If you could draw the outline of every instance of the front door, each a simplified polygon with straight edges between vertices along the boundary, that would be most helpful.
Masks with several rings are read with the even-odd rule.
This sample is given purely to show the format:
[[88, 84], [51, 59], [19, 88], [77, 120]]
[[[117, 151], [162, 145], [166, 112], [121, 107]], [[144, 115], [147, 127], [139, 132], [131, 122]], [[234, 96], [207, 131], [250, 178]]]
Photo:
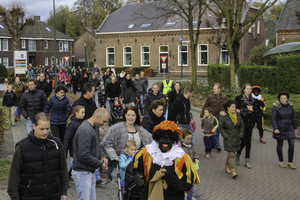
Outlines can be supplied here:
[[169, 55], [168, 50], [168, 46], [160, 46], [159, 59], [160, 73], [167, 73], [168, 71], [168, 61]]

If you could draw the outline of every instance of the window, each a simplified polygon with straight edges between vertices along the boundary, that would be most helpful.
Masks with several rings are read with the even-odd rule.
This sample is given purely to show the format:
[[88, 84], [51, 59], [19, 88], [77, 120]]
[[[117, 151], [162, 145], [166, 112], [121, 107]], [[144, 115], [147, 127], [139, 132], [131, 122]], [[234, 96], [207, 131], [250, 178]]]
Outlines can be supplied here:
[[168, 53], [168, 46], [160, 46], [160, 53]]
[[64, 51], [67, 52], [68, 50], [68, 42], [66, 40], [64, 43]]
[[143, 24], [142, 23], [141, 28], [148, 28], [152, 25], [150, 24]]
[[128, 29], [132, 29], [133, 28], [135, 24], [129, 24]]
[[46, 49], [48, 49], [48, 42], [49, 41], [45, 40], [44, 47]]
[[7, 58], [3, 58], [3, 63], [2, 64], [6, 67], [10, 66], [9, 65], [9, 59]]
[[2, 47], [1, 38], [0, 40], [0, 52], [1, 50], [1, 45]]
[[48, 57], [45, 57], [45, 66], [48, 66]]
[[141, 66], [150, 66], [150, 47], [148, 46], [143, 46], [145, 47], [141, 47]]
[[22, 45], [22, 49], [25, 49], [26, 47], [26, 40], [23, 40], [21, 41]]
[[59, 64], [62, 65], [64, 64], [64, 61], [63, 57], [59, 57]]
[[34, 40], [28, 40], [28, 50], [31, 51], [36, 51], [36, 41]]
[[199, 45], [198, 48], [198, 65], [207, 65], [208, 63], [208, 45]]
[[114, 47], [110, 47], [106, 49], [106, 65], [109, 66], [115, 66], [115, 51]]
[[123, 52], [123, 65], [126, 66], [132, 66], [132, 48], [130, 47], [124, 47]]
[[260, 34], [260, 21], [258, 19], [257, 24], [257, 34]]
[[197, 26], [198, 21], [196, 20], [193, 21], [193, 26]]
[[59, 41], [59, 51], [62, 52], [63, 50], [63, 41]]
[[220, 62], [219, 64], [224, 64], [228, 65], [229, 63], [229, 57], [227, 49], [227, 47], [228, 46], [224, 45], [221, 47]]
[[183, 66], [187, 66], [188, 64], [188, 46], [186, 45], [182, 45], [181, 50], [180, 48], [180, 44], [178, 47], [178, 66], [181, 66], [182, 63]]
[[[3, 39], [3, 49], [1, 50], [5, 51], [8, 51], [8, 39]], [[3, 58], [3, 60], [4, 60], [4, 59]]]
[[176, 22], [168, 22], [164, 25], [167, 27], [174, 27], [176, 24]]

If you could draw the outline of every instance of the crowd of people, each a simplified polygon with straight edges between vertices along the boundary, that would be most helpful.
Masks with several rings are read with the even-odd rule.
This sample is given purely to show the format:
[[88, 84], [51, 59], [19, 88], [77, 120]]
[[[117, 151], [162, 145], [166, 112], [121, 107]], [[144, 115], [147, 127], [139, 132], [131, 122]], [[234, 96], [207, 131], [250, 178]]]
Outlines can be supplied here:
[[[119, 179], [121, 195], [129, 199], [185, 199], [184, 193], [187, 192], [187, 199], [192, 200], [193, 185], [200, 183], [197, 171], [200, 159], [194, 148], [200, 142], [195, 140], [196, 134], [202, 133], [205, 150], [205, 157], [209, 159], [213, 158], [212, 149], [222, 152], [219, 134], [223, 136], [223, 148], [228, 154], [224, 170], [234, 178], [238, 176], [235, 166], [240, 164], [240, 157], [245, 147], [245, 167], [251, 169], [252, 165], [250, 161], [252, 132], [256, 123], [259, 130], [260, 138], [259, 143], [266, 144], [263, 135], [263, 118], [266, 105], [261, 93], [261, 87], [245, 84], [239, 96], [231, 100], [221, 93], [221, 85], [217, 82], [213, 88], [213, 93], [208, 96], [200, 113], [201, 126], [198, 130], [192, 116], [190, 99], [193, 95], [193, 88], [189, 86], [181, 87], [181, 82], [173, 82], [168, 74], [160, 86], [155, 82], [149, 90], [148, 81], [143, 71], [135, 75], [135, 80], [131, 79], [131, 74], [123, 71], [119, 74], [108, 68], [104, 73], [96, 64], [92, 69], [70, 68], [60, 67], [57, 74], [57, 87], [51, 82], [55, 76], [53, 68], [38, 67], [34, 69], [30, 64], [26, 73], [28, 80], [26, 84], [20, 81], [20, 77], [15, 77], [13, 85], [8, 83], [3, 99], [3, 106], [7, 107], [8, 121], [14, 127], [22, 115], [26, 120], [26, 131], [29, 136], [17, 143], [11, 166], [8, 188], [8, 193], [12, 199], [67, 199], [68, 182], [74, 182], [80, 200], [96, 199], [96, 186], [107, 184], [114, 179]], [[288, 140], [288, 166], [293, 169], [297, 169], [293, 163], [294, 143], [297, 128], [293, 106], [288, 100], [290, 94], [283, 92], [278, 94], [278, 100], [272, 109], [273, 136], [277, 141], [277, 152], [280, 167], [285, 168], [282, 152], [283, 141]], [[75, 94], [80, 90], [81, 96], [71, 105], [66, 93], [71, 91]], [[100, 142], [99, 128], [108, 122], [111, 126]], [[107, 178], [105, 183], [101, 177], [102, 170], [106, 171]], [[70, 162], [68, 168], [66, 159], [70, 155]], [[50, 97], [53, 90], [55, 94]]]

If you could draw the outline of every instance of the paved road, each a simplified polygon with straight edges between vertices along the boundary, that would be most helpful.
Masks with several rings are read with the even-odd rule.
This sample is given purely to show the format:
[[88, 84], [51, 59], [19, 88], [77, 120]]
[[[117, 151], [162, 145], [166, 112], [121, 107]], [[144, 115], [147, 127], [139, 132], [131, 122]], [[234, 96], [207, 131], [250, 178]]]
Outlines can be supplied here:
[[[225, 173], [224, 166], [227, 155], [223, 150], [220, 154], [213, 150], [212, 159], [206, 159], [205, 156], [202, 138], [200, 131], [200, 123], [199, 114], [193, 111], [197, 127], [196, 132], [196, 150], [200, 157], [200, 166], [199, 173], [201, 184], [194, 186], [194, 197], [199, 200], [273, 200], [300, 200], [300, 169], [294, 170], [288, 168], [284, 169], [279, 168], [276, 152], [276, 144], [270, 132], [265, 132], [265, 139], [268, 144], [258, 144], [258, 131], [254, 129], [252, 140], [252, 149], [251, 158], [253, 169], [248, 169], [243, 166], [244, 158], [241, 159], [241, 166], [237, 167], [237, 171], [239, 175], [236, 180], [232, 179], [230, 175]], [[117, 200], [117, 183], [111, 182], [108, 186], [97, 188], [97, 198], [103, 200]], [[26, 136], [25, 130], [25, 119], [17, 123], [17, 126], [13, 128], [13, 138], [14, 144]], [[300, 153], [297, 153], [298, 146], [300, 145], [300, 140], [295, 140], [295, 151], [294, 164], [300, 168]], [[70, 200], [77, 200], [77, 194], [74, 185], [71, 185], [68, 194]], [[0, 190], [0, 200], [9, 200], [5, 190]], [[287, 158], [287, 144], [284, 142], [284, 158]]]

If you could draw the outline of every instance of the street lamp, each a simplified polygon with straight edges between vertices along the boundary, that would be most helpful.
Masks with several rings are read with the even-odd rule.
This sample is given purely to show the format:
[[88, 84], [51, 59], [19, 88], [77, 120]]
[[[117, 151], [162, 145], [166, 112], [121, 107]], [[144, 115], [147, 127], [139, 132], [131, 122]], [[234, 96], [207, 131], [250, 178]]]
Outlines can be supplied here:
[[181, 20], [181, 35], [179, 39], [180, 41], [180, 48], [181, 54], [180, 52], [181, 60], [181, 78], [183, 78], [183, 64], [182, 49], [182, 39], [183, 41], [182, 37], [183, 33], [182, 32], [182, 17], [180, 18]]
[[84, 43], [85, 51], [85, 68], [87, 68], [87, 56], [86, 47], [86, 43]]
[[55, 0], [53, 0], [53, 22], [54, 30], [53, 28], [54, 32], [54, 58], [55, 74], [55, 89], [57, 86], [57, 70], [56, 55], [56, 32], [55, 17]]

